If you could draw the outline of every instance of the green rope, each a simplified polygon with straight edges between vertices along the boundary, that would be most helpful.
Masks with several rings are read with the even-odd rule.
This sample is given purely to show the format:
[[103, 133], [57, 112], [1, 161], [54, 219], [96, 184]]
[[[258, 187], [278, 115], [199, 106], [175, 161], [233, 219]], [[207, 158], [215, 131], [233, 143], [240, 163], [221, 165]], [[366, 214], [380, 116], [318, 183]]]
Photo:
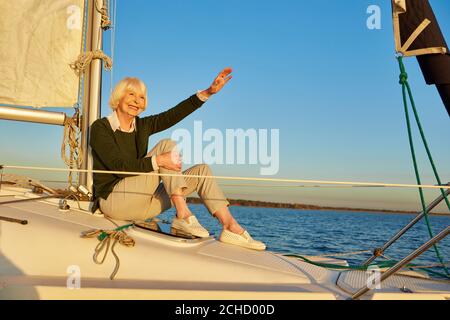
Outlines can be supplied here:
[[[336, 264], [317, 262], [311, 260], [303, 256], [298, 255], [294, 254], [286, 254], [282, 256], [291, 257], [300, 259], [307, 263], [320, 267], [331, 269], [345, 270], [360, 271], [366, 271], [371, 268], [376, 267], [381, 269], [386, 268], [391, 268], [399, 262], [395, 260], [389, 260], [381, 262], [377, 264], [345, 266]], [[445, 278], [449, 277], [445, 274], [434, 271], [427, 269], [426, 271], [431, 274]], [[412, 271], [416, 265], [412, 264], [408, 264], [402, 268], [411, 268]], [[416, 269], [425, 269], [424, 267]]]
[[394, 266], [397, 262], [393, 260], [389, 260], [381, 262], [377, 264], [365, 265], [345, 266], [337, 264], [324, 263], [318, 262], [313, 261], [303, 256], [294, 254], [286, 254], [283, 256], [297, 258], [303, 260], [303, 261], [320, 267], [333, 269], [348, 270], [355, 270], [364, 271], [371, 267], [375, 266], [381, 268], [386, 268]]
[[427, 270], [427, 273], [429, 273], [433, 275], [442, 277], [447, 279], [449, 278], [448, 275], [440, 273], [435, 271], [429, 270]]
[[[116, 229], [113, 230], [115, 231], [121, 231], [128, 228], [133, 226], [134, 224], [132, 223], [130, 224], [124, 225], [116, 228]], [[98, 236], [98, 240], [102, 241], [103, 240], [109, 235], [105, 232], [103, 232]]]
[[[400, 68], [401, 72], [400, 79], [400, 83], [402, 86], [406, 86], [407, 91], [411, 102], [411, 104], [417, 124], [424, 146], [429, 160], [438, 185], [442, 185], [440, 177], [438, 173], [426, 138], [424, 132], [423, 128], [420, 121], [411, 88], [407, 80], [408, 76], [405, 70], [405, 67], [403, 63], [402, 57], [399, 57]], [[445, 189], [441, 187], [440, 191], [450, 212], [450, 201], [445, 193]]]
[[[402, 94], [408, 134], [409, 143], [413, 162], [416, 179], [418, 185], [421, 185], [421, 180], [417, 163], [412, 135], [411, 125], [408, 111], [407, 92], [415, 115], [416, 121], [420, 131], [432, 168], [439, 185], [441, 185], [441, 181], [438, 174], [422, 128], [417, 112], [411, 89], [408, 82], [408, 75], [406, 72], [402, 57], [400, 55], [398, 59], [400, 70], [400, 83], [402, 86]], [[425, 202], [423, 191], [423, 189], [419, 187], [419, 193], [423, 212], [430, 238], [434, 237]], [[450, 274], [444, 264], [444, 260], [436, 243], [433, 247], [440, 262], [448, 278]], [[450, 211], [450, 204], [445, 193], [444, 189], [440, 189], [449, 209]]]

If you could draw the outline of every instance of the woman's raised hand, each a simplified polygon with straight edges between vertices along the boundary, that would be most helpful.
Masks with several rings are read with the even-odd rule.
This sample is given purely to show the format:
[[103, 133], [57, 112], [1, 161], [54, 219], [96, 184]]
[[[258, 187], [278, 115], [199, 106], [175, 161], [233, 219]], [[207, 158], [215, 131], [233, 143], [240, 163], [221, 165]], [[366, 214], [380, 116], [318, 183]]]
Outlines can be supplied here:
[[208, 98], [212, 95], [215, 94], [221, 90], [225, 85], [232, 77], [231, 72], [232, 74], [232, 68], [230, 67], [226, 67], [228, 68], [223, 69], [215, 79], [209, 88], [200, 92], [199, 92], [202, 97]]
[[232, 74], [232, 68], [230, 67], [226, 67], [228, 68], [223, 69], [215, 79], [208, 90], [210, 94], [214, 94], [220, 91], [225, 85], [232, 77], [231, 72]]
[[159, 167], [166, 168], [164, 169], [180, 172], [182, 167], [181, 155], [176, 151], [170, 151], [172, 152], [168, 152], [160, 154], [156, 156], [156, 161]]

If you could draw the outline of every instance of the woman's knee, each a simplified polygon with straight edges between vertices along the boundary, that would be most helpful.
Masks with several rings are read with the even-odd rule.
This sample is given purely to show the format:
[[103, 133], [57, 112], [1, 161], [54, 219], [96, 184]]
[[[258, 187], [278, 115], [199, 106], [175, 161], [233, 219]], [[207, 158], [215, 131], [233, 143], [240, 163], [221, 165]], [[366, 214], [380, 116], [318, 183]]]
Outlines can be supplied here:
[[170, 139], [162, 139], [147, 153], [146, 157], [151, 157], [151, 156], [160, 154], [172, 151], [173, 150], [177, 150], [177, 144], [174, 140]]
[[204, 164], [200, 164], [193, 166], [196, 168], [204, 175], [212, 175], [212, 171], [209, 165], [202, 163]]

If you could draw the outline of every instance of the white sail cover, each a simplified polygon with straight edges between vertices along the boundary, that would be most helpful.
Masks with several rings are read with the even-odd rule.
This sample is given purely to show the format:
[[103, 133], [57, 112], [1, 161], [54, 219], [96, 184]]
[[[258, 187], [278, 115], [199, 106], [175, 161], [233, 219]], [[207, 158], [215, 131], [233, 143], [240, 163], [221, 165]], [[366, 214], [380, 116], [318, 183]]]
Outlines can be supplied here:
[[14, 0], [10, 1], [2, 0], [0, 4], [0, 104], [40, 107], [70, 107], [77, 103], [79, 78], [71, 68], [69, 64], [75, 61], [82, 50], [82, 42], [84, 7], [84, 0]]

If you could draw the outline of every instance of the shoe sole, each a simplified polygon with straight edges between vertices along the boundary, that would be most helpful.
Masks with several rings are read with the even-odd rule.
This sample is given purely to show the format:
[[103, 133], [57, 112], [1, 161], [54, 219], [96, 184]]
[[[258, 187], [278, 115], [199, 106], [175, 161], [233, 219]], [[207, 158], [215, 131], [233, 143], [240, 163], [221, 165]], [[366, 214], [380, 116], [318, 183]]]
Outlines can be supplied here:
[[209, 234], [207, 235], [199, 235], [188, 232], [180, 228], [181, 229], [172, 226], [171, 229], [171, 233], [175, 235], [177, 235], [177, 234], [181, 236], [188, 237], [202, 238], [206, 238], [210, 236]]
[[175, 236], [188, 239], [198, 239], [201, 238], [194, 235], [190, 234], [178, 229], [176, 229], [172, 227], [170, 230], [170, 233]]
[[223, 239], [219, 238], [219, 241], [225, 243], [242, 247], [255, 250], [258, 251], [264, 251], [266, 248], [266, 246], [254, 246], [250, 244], [244, 242], [240, 242], [231, 240], [226, 240], [224, 241]]

